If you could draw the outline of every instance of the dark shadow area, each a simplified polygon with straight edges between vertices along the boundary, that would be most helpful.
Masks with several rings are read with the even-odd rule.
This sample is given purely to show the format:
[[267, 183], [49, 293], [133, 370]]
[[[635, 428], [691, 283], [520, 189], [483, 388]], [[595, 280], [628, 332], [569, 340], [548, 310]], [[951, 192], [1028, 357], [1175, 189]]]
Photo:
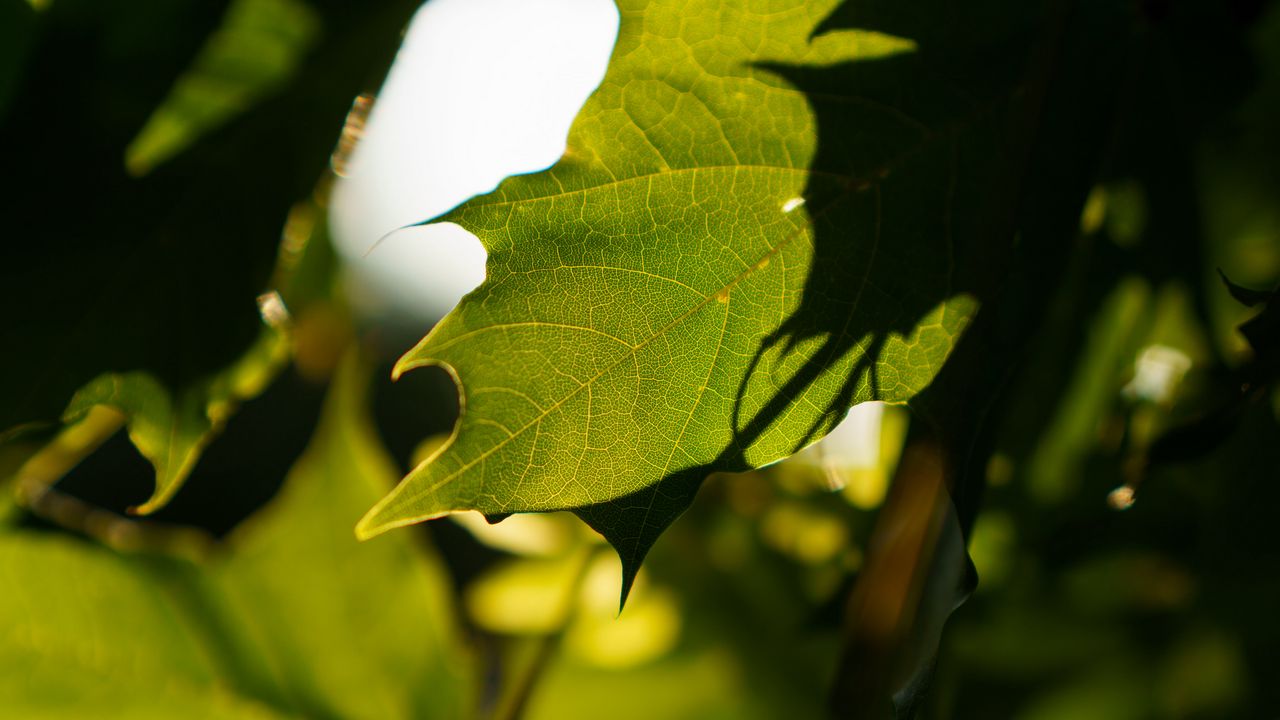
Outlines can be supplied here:
[[[1208, 305], [1215, 286], [1204, 281], [1212, 253], [1204, 215], [1203, 162], [1207, 139], [1233, 130], [1231, 117], [1258, 77], [1248, 35], [1260, 9], [1255, 4], [1186, 2], [1141, 4], [1104, 34], [1095, 9], [1081, 4], [1070, 19], [1059, 70], [1050, 88], [1022, 197], [1018, 225], [1021, 238], [1010, 276], [989, 295], [988, 307], [930, 388], [912, 403], [949, 430], [949, 441], [957, 450], [956, 502], [967, 535], [985, 495], [989, 460], [999, 451], [1012, 454], [1016, 483], [1026, 483], [1025, 466], [1036, 441], [1051, 431], [1051, 417], [1070, 401], [1071, 378], [1093, 359], [1086, 354], [1092, 323], [1123, 277], [1142, 278], [1156, 291], [1176, 285], [1189, 291], [1195, 323], [1212, 328]], [[1107, 511], [1103, 499], [1133, 476], [1139, 429], [1128, 427], [1120, 445], [1080, 470], [1080, 488], [1048, 518], [1044, 507], [1024, 500], [1016, 512], [1021, 536], [1044, 542], [1045, 525], [1058, 527], [1053, 540], [1028, 553], [1039, 559], [1057, 553], [1047, 545], [1071, 546], [1070, 560], [1036, 567], [1052, 575], [1106, 556], [1166, 551], [1169, 557], [1195, 558], [1208, 550], [1202, 528], [1229, 526], [1232, 521], [1182, 498], [1163, 497], [1139, 519]], [[1142, 188], [1146, 222], [1139, 239], [1115, 236], [1109, 227], [1080, 232], [1067, 223], [1064, 188], [1085, 189], [1092, 183], [1133, 183]], [[1029, 688], [1008, 674], [1005, 687], [988, 685], [932, 703], [962, 715], [995, 716], [1010, 714], [1036, 692], [1010, 698], [1009, 687]], [[1202, 496], [1234, 493], [1207, 464], [1204, 468], [1152, 469], [1153, 476], [1174, 473], [1201, 486]], [[1187, 562], [1204, 581], [1267, 588], [1252, 568], [1229, 580], [1198, 558]], [[1272, 474], [1263, 454], [1253, 451], [1232, 464], [1250, 485]], [[1198, 608], [1139, 632], [1164, 638], [1193, 624]], [[1073, 622], [1088, 633], [1106, 621], [1077, 614]], [[1074, 156], [1093, 149], [1094, 160], [1076, 163], [1076, 182], [1068, 185]], [[1205, 371], [1214, 375], [1223, 369], [1214, 347]], [[1065, 603], [1044, 615], [1089, 612]], [[1270, 674], [1274, 664], [1252, 666], [1259, 679]], [[1094, 115], [1083, 128], [1079, 108], [1090, 108]], [[1011, 618], [1019, 599], [1002, 599]], [[1273, 636], [1270, 621], [1249, 620]], [[1120, 381], [1113, 390], [1111, 403], [1120, 405]], [[995, 492], [998, 504], [1018, 489]], [[1089, 590], [1104, 597], [1109, 589], [1097, 586]], [[953, 665], [950, 677], [968, 674]], [[1109, 422], [1129, 423], [1109, 414]]]
[[[821, 67], [769, 65], [759, 68], [803, 91], [815, 116], [817, 141], [803, 200], [812, 222], [812, 258], [798, 308], [760, 345], [741, 384], [733, 419], [734, 441], [708, 466], [680, 470], [649, 489], [576, 512], [620, 549], [628, 583], [654, 538], [687, 507], [709, 471], [747, 471], [746, 451], [845, 357], [857, 356], [835, 393], [821, 397], [822, 411], [795, 442], [793, 452], [811, 443], [832, 427], [854, 402], [886, 396], [877, 366], [891, 337], [908, 335], [943, 302], [962, 293], [978, 295], [991, 247], [1010, 248], [1011, 175], [1021, 167], [1022, 101], [1017, 86], [1032, 50], [1026, 15], [1006, 12], [999, 23], [965, 17], [938, 36], [937, 14], [950, 12], [944, 2], [907, 10], [894, 3], [844, 3], [814, 34], [857, 28], [916, 38], [918, 51]], [[815, 339], [821, 344], [790, 377], [775, 378], [772, 366]], [[744, 401], [750, 383], [754, 392], [766, 373], [775, 387], [766, 401], [747, 411]]]
[[388, 451], [404, 473], [413, 468], [415, 453], [423, 442], [434, 436], [446, 436], [452, 431], [458, 416], [458, 393], [456, 385], [445, 370], [435, 367], [422, 368], [393, 381], [390, 374], [396, 360], [392, 358], [384, 361], [374, 370], [371, 397], [375, 425]]
[[[964, 548], [981, 500], [994, 428], [986, 424], [1028, 356], [1028, 345], [1045, 325], [1057, 286], [1073, 274], [1076, 284], [1108, 289], [1124, 270], [1113, 247], [1070, 271], [1085, 197], [1098, 179], [1141, 173], [1159, 204], [1173, 208], [1155, 226], [1169, 244], [1146, 247], [1150, 262], [1133, 262], [1154, 278], [1182, 278], [1202, 267], [1196, 197], [1185, 179], [1190, 153], [1189, 130], [1205, 117], [1175, 115], [1170, 88], [1134, 69], [1151, 89], [1137, 92], [1127, 71], [1151, 31], [1135, 7], [1096, 2], [957, 8], [942, 2], [904, 8], [901, 3], [846, 2], [818, 28], [818, 33], [857, 28], [913, 38], [917, 52], [826, 67], [765, 67], [805, 93], [816, 117], [818, 142], [804, 199], [813, 222], [813, 259], [798, 308], [760, 346], [741, 387], [734, 422], [735, 441], [710, 465], [678, 471], [647, 491], [575, 511], [620, 549], [627, 586], [652, 542], [690, 503], [711, 470], [746, 470], [745, 452], [842, 357], [860, 353], [835, 394], [824, 398], [824, 410], [795, 444], [797, 451], [822, 435], [855, 402], [886, 395], [877, 362], [903, 362], [883, 355], [890, 337], [908, 335], [940, 303], [964, 292], [986, 307], [937, 380], [912, 403], [918, 418], [912, 432], [948, 448], [948, 507], [956, 522], [943, 559], [928, 567], [919, 623], [928, 629], [901, 668], [883, 672], [886, 656], [850, 648], [838, 675], [853, 683], [837, 699], [837, 716], [877, 717], [888, 707], [841, 705], [842, 700], [874, 694], [910, 715], [929, 687], [940, 626], [975, 585]], [[752, 412], [743, 408], [747, 385], [768, 366], [772, 353], [786, 355], [815, 340], [819, 349]], [[1051, 377], [1042, 377], [1033, 400], [1039, 413], [1056, 406], [1083, 330], [1078, 324]], [[1220, 71], [1233, 80], [1216, 89], [1229, 98], [1240, 92], [1236, 39], [1221, 34]], [[1179, 22], [1208, 29], [1221, 26], [1221, 12]], [[1135, 105], [1141, 108], [1136, 120], [1120, 121]], [[884, 682], [873, 690], [858, 678]], [[1059, 316], [1069, 323], [1080, 323], [1070, 312]]]
[[[884, 386], [877, 369], [890, 336], [909, 337], [930, 312], [958, 294], [976, 296], [984, 289], [972, 263], [993, 246], [1007, 245], [1007, 224], [999, 220], [1009, 201], [999, 191], [1018, 168], [1019, 71], [1029, 53], [1027, 34], [990, 27], [957, 27], [955, 36], [931, 39], [912, 21], [890, 22], [901, 11], [882, 8], [875, 3], [845, 3], [818, 30], [818, 34], [853, 29], [877, 31], [919, 39], [919, 50], [885, 58], [842, 63], [828, 67], [764, 66], [804, 92], [816, 118], [817, 146], [804, 196], [811, 215], [813, 257], [798, 308], [762, 344], [742, 385], [742, 397], [766, 354], [779, 349], [785, 357], [806, 341], [821, 339], [820, 349], [778, 390], [772, 400], [748, 419], [741, 416], [741, 399], [733, 420], [739, 448], [748, 447], [827, 371], [865, 342], [838, 392], [795, 445], [796, 451], [813, 442], [856, 401], [892, 396], [895, 388]], [[940, 7], [918, 9], [934, 29]]]
[[7, 113], [0, 117], [10, 181], [0, 204], [8, 230], [0, 251], [0, 301], [12, 310], [0, 333], [9, 367], [0, 382], [0, 437], [14, 427], [54, 424], [75, 390], [103, 371], [151, 371], [166, 387], [179, 388], [223, 367], [248, 347], [261, 327], [254, 298], [267, 288], [286, 215], [293, 204], [309, 196], [324, 170], [354, 96], [380, 80], [417, 1], [399, 0], [371, 3], [314, 3], [323, 27], [344, 29], [320, 36], [290, 83], [149, 173], [135, 178], [125, 168], [125, 150], [219, 25], [228, 2], [188, 3], [70, 0], [50, 4], [26, 18], [30, 47], [20, 79], [13, 81]]

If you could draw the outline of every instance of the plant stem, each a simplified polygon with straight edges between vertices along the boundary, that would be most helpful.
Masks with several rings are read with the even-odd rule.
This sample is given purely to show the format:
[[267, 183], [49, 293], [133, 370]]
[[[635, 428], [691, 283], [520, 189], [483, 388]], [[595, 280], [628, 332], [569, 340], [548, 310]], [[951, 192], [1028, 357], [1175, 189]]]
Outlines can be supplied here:
[[566, 632], [575, 618], [580, 605], [581, 589], [592, 563], [600, 548], [592, 546], [585, 548], [580, 555], [578, 568], [567, 586], [562, 602], [561, 622], [555, 629], [540, 638], [533, 657], [528, 663], [507, 698], [494, 714], [494, 720], [520, 720], [524, 715], [538, 683], [553, 660]]

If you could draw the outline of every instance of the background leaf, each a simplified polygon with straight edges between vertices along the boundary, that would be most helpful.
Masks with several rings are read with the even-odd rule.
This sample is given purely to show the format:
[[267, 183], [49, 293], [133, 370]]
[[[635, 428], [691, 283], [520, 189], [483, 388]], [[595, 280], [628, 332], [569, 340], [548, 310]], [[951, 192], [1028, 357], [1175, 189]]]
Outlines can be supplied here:
[[144, 515], [165, 505], [191, 472], [203, 449], [221, 430], [238, 403], [258, 395], [288, 360], [288, 341], [279, 330], [265, 327], [259, 340], [234, 364], [211, 377], [187, 386], [175, 398], [150, 375], [144, 372], [103, 375], [77, 392], [63, 416], [63, 422], [76, 422], [97, 404], [113, 407], [125, 415], [130, 440], [155, 468], [155, 489], [148, 501], [130, 510]]
[[[255, 298], [272, 283], [283, 229], [292, 207], [309, 199], [324, 172], [354, 97], [382, 78], [417, 1], [397, 0], [361, 4], [313, 3], [310, 10], [276, 4], [274, 15], [261, 0], [231, 3], [108, 2], [69, 0], [32, 9], [23, 0], [5, 0], [26, 17], [27, 58], [7, 59], [13, 102], [0, 120], [0, 131], [25, 141], [16, 144], [10, 160], [25, 178], [0, 209], [25, 238], [0, 249], [0, 302], [16, 310], [0, 329], [0, 346], [14, 349], [0, 378], [0, 440], [27, 431], [54, 428], [75, 392], [108, 374], [124, 380], [111, 399], [130, 413], [141, 450], [157, 463], [157, 492], [142, 510], [155, 510], [172, 494], [220, 420], [200, 417], [230, 396], [218, 389], [263, 331]], [[209, 77], [233, 67], [236, 46], [254, 57], [278, 54], [275, 66], [258, 62], [219, 91], [208, 92]], [[105, 396], [100, 385], [87, 388], [72, 413]]]
[[[0, 569], [11, 592], [0, 599], [0, 615], [8, 632], [0, 643], [0, 705], [22, 716], [245, 717], [455, 718], [463, 715], [471, 699], [468, 660], [455, 639], [447, 585], [435, 555], [417, 539], [404, 535], [361, 544], [349, 533], [354, 513], [386, 489], [396, 472], [373, 436], [366, 409], [362, 365], [346, 363], [330, 395], [319, 431], [275, 501], [234, 534], [212, 559], [198, 564], [161, 556], [112, 551], [60, 533], [5, 526], [0, 533]], [[104, 514], [102, 522], [117, 524], [107, 537], [127, 538], [142, 531], [133, 523]]]

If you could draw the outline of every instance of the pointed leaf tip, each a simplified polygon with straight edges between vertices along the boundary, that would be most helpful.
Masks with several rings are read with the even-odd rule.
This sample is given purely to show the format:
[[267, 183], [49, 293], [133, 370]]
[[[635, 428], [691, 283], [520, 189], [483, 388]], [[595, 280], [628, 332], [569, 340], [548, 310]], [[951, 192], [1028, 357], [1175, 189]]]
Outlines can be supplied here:
[[385, 528], [378, 525], [373, 521], [373, 510], [372, 510], [360, 519], [354, 528], [354, 534], [357, 540], [363, 542], [371, 539], [385, 532]]
[[393, 492], [368, 511], [358, 522], [355, 527], [356, 538], [361, 541], [369, 540], [393, 529], [418, 522], [428, 518], [412, 518], [388, 520], [386, 511], [387, 501], [394, 498], [397, 494]]

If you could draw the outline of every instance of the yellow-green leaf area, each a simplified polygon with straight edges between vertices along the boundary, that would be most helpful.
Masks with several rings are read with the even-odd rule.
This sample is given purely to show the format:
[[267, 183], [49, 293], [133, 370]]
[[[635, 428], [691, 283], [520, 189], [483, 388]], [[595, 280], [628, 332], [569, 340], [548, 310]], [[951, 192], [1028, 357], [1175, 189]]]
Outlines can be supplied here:
[[[356, 513], [388, 488], [397, 471], [377, 440], [367, 414], [364, 387], [368, 374], [357, 362], [347, 362], [334, 382], [315, 438], [290, 473], [279, 496], [200, 561], [107, 548], [57, 531], [27, 529], [8, 519], [0, 528], [0, 582], [18, 591], [0, 593], [0, 715], [25, 718], [125, 717], [130, 718], [455, 718], [467, 716], [472, 690], [469, 659], [455, 632], [448, 581], [437, 557], [421, 539], [402, 534], [360, 544], [349, 532]], [[102, 513], [102, 520], [135, 534], [164, 532]]]
[[[689, 484], [716, 470], [744, 470], [783, 458], [822, 437], [855, 402], [877, 399], [903, 403], [931, 381], [975, 307], [950, 284], [948, 188], [955, 178], [950, 137], [878, 85], [835, 91], [792, 83], [793, 70], [847, 73], [867, 63], [911, 64], [915, 43], [871, 28], [847, 28], [810, 37], [836, 2], [620, 2], [622, 19], [615, 53], [605, 79], [575, 121], [563, 159], [546, 172], [514, 178], [443, 217], [477, 234], [489, 252], [486, 281], [399, 362], [396, 374], [433, 363], [450, 369], [459, 383], [464, 408], [452, 441], [416, 469], [358, 525], [362, 536], [455, 511], [474, 509], [489, 514], [615, 505], [586, 518], [617, 546], [643, 538], [629, 554], [641, 557], [651, 537], [687, 506]], [[826, 100], [832, 100], [852, 133], [835, 145], [822, 138]], [[942, 100], [918, 109], [943, 119], [960, 114]]]

